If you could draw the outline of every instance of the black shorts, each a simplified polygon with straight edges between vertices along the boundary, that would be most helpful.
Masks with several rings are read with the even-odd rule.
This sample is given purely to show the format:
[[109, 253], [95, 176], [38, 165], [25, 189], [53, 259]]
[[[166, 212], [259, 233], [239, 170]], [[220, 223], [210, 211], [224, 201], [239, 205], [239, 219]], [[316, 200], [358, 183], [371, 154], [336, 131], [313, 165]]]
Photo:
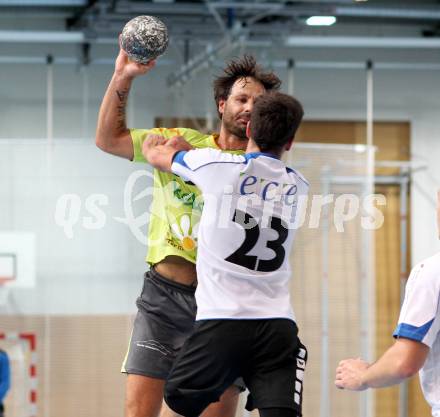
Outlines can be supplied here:
[[196, 315], [195, 287], [183, 285], [167, 279], [162, 276], [153, 269], [145, 273], [143, 288], [140, 296], [136, 302], [138, 309], [134, 324], [128, 351], [122, 367], [122, 372], [140, 375], [162, 379], [166, 379], [176, 358], [178, 353], [193, 329]]
[[194, 328], [194, 332], [188, 339], [181, 351], [170, 374], [165, 387], [165, 400], [172, 410], [186, 417], [197, 417], [212, 402], [218, 401], [219, 397], [236, 378], [241, 376], [250, 392], [246, 406], [248, 410], [268, 408], [289, 408], [293, 410], [292, 416], [302, 416], [302, 406], [303, 378], [307, 356], [307, 350], [301, 343], [297, 335], [298, 329], [293, 321], [286, 319], [262, 319], [260, 320], [206, 320], [197, 322]]

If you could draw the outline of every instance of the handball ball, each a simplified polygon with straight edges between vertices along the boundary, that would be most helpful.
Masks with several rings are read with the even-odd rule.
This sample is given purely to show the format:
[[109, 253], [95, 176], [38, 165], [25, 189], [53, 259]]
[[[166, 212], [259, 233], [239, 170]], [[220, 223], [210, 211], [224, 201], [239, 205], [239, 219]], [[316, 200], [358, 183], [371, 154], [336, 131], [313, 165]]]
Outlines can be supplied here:
[[127, 23], [124, 27], [121, 36], [121, 47], [127, 54], [131, 60], [140, 63], [145, 64], [163, 54], [168, 46], [168, 33], [167, 28], [163, 22], [156, 17], [143, 15], [134, 18]]

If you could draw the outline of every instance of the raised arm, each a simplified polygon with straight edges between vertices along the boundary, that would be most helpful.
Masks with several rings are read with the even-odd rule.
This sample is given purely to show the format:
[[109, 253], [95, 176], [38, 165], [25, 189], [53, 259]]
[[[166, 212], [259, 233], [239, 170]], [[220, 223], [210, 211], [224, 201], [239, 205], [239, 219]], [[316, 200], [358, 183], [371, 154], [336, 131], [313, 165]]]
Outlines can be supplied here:
[[132, 160], [134, 155], [133, 146], [129, 130], [126, 125], [126, 106], [129, 92], [134, 78], [140, 75], [146, 74], [155, 65], [155, 61], [152, 61], [147, 64], [141, 64], [130, 61], [126, 53], [121, 48], [115, 64], [115, 71], [102, 101], [99, 113], [96, 134], [96, 145], [102, 150], [108, 153]]

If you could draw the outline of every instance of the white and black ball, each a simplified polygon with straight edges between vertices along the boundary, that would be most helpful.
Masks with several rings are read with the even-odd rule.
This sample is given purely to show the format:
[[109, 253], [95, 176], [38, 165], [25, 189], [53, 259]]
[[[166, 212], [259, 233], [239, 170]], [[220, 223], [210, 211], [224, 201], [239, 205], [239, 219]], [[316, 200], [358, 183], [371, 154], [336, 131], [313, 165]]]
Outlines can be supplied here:
[[145, 64], [163, 54], [167, 48], [169, 40], [167, 27], [161, 20], [153, 16], [142, 15], [131, 19], [124, 27], [121, 36], [121, 47], [126, 52], [130, 59], [136, 62]]

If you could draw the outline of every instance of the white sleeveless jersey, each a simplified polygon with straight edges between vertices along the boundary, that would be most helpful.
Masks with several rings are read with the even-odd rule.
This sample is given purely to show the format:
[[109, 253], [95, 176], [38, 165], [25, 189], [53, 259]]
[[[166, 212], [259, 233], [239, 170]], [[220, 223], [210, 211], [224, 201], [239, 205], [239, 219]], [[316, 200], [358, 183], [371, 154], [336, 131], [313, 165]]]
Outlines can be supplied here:
[[430, 347], [430, 351], [424, 365], [420, 371], [421, 386], [425, 397], [432, 408], [432, 416], [440, 417], [440, 253], [423, 261], [413, 268], [407, 283], [404, 302], [401, 311], [398, 325], [394, 333], [394, 337], [403, 337], [421, 342]]
[[289, 281], [291, 274], [289, 259], [296, 228], [295, 220], [299, 217], [301, 206], [306, 200], [309, 186], [301, 174], [285, 166], [283, 162], [268, 153], [250, 153], [243, 156], [234, 155], [211, 149], [199, 149], [175, 154], [171, 170], [176, 174], [193, 183], [201, 190], [204, 206], [198, 230], [198, 245], [197, 264], [198, 284], [196, 292], [197, 310], [197, 320], [216, 319], [239, 319], [282, 318], [295, 319], [290, 300]]

